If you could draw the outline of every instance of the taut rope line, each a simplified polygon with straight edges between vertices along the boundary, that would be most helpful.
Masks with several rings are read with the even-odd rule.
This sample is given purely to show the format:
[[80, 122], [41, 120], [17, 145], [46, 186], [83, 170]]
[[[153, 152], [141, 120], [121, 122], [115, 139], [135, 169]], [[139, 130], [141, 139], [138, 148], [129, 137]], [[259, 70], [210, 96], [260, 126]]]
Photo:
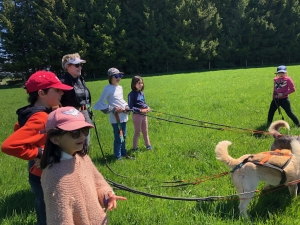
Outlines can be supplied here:
[[174, 123], [192, 126], [197, 127], [213, 129], [218, 130], [222, 130], [220, 131], [227, 130], [233, 131], [236, 130], [245, 132], [249, 132], [257, 134], [271, 134], [268, 132], [257, 130], [253, 130], [248, 128], [244, 128], [232, 126], [221, 124], [206, 121], [198, 120], [194, 119], [177, 115], [166, 113], [161, 112], [154, 110], [151, 109], [152, 112], [156, 112], [157, 113], [175, 117], [179, 118], [196, 122], [204, 124], [208, 124], [216, 126], [220, 126], [218, 127], [216, 127], [204, 125], [194, 124], [186, 123], [159, 117], [158, 116], [154, 116], [147, 114], [142, 114], [151, 118], [155, 118], [156, 119]]

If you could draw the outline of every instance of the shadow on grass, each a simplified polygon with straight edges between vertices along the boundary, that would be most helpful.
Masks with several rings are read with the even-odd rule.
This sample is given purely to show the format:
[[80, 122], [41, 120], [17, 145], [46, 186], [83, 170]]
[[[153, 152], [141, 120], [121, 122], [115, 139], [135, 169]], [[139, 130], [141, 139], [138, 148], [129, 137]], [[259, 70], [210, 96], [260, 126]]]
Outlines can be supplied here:
[[[109, 155], [107, 154], [103, 156], [102, 152], [101, 151], [95, 154], [97, 155], [93, 157], [93, 162], [97, 162], [98, 164], [105, 165], [106, 163], [109, 164], [113, 164], [119, 161], [120, 161], [115, 158], [114, 154], [109, 154]], [[127, 154], [130, 156], [135, 157], [135, 152], [131, 150], [127, 150]], [[128, 160], [124, 158], [126, 157], [123, 157], [123, 160]], [[149, 151], [148, 149], [147, 151]]]
[[214, 214], [214, 217], [219, 217], [225, 219], [237, 219], [239, 218], [238, 207], [239, 201], [237, 200], [219, 200], [221, 201], [213, 202], [198, 202], [196, 205], [196, 210], [211, 215], [213, 211]]
[[104, 155], [104, 157], [101, 152], [100, 154], [96, 154], [98, 155], [93, 157], [93, 162], [97, 163], [101, 165], [105, 165], [106, 163], [108, 164], [112, 164], [117, 161], [114, 156], [113, 154], [108, 155]]
[[[22, 218], [28, 218], [29, 214], [35, 213], [34, 206], [34, 197], [33, 193], [29, 190], [21, 190], [11, 195], [3, 197], [0, 198], [1, 203], [0, 206], [0, 224], [2, 224], [2, 221], [5, 220], [9, 219], [17, 215], [17, 217]], [[14, 225], [23, 225], [25, 221], [18, 220], [20, 221], [14, 221]]]
[[[254, 130], [253, 132], [253, 136], [257, 138], [261, 138], [261, 139], [270, 137], [269, 133], [268, 135], [268, 131], [269, 125], [267, 124], [263, 124], [255, 128], [255, 131]], [[257, 131], [258, 131], [260, 132], [254, 132]]]
[[269, 219], [269, 213], [270, 215], [274, 214], [278, 214], [283, 211], [290, 205], [292, 200], [287, 187], [286, 188], [270, 193], [267, 192], [262, 195], [258, 197], [258, 201], [257, 202], [248, 212], [250, 218], [257, 218], [265, 220]]
[[[292, 200], [289, 193], [288, 189], [284, 187], [284, 189], [270, 193], [265, 193], [258, 197], [255, 203], [253, 198], [248, 207], [248, 215], [252, 222], [255, 220], [259, 220], [260, 222], [269, 220], [269, 215], [278, 214], [286, 209], [290, 205]], [[237, 220], [241, 218], [239, 214], [239, 210], [238, 208], [239, 202], [238, 197], [237, 199], [220, 201], [212, 203], [213, 202], [198, 202], [195, 207], [197, 211], [200, 211], [209, 215], [211, 215], [214, 211], [214, 216], [222, 218], [224, 220], [233, 220], [231, 219]]]

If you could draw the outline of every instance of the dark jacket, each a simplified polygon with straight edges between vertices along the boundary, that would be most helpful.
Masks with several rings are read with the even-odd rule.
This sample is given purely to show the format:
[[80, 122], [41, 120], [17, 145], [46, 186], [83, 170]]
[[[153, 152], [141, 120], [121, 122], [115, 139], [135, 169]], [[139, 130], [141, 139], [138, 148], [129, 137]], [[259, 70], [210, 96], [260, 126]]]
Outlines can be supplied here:
[[[62, 95], [61, 102], [62, 106], [72, 106], [80, 110], [84, 116], [87, 123], [93, 124], [92, 120], [91, 101], [91, 95], [89, 89], [88, 89], [82, 76], [77, 77], [75, 78], [70, 74], [67, 71], [61, 79], [61, 82], [65, 84], [73, 87], [73, 89], [69, 91], [64, 91], [64, 95]], [[84, 106], [84, 108], [79, 109], [81, 108], [80, 107]]]
[[61, 102], [62, 106], [72, 106], [78, 109], [79, 107], [87, 105], [90, 106], [91, 104], [91, 95], [89, 89], [88, 89], [82, 76], [81, 76], [74, 78], [70, 74], [66, 72], [62, 78], [61, 77], [61, 82], [65, 84], [73, 87], [73, 89], [69, 91], [64, 91], [64, 95], [62, 97]]

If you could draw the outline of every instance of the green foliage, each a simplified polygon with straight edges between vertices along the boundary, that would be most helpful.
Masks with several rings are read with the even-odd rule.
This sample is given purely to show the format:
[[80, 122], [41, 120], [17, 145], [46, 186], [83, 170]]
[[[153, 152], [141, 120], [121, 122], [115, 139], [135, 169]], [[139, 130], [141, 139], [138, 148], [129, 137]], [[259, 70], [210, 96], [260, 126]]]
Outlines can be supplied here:
[[[141, 136], [139, 142], [140, 153], [135, 154], [136, 160], [113, 161], [113, 133], [107, 115], [99, 111], [94, 111], [100, 142], [109, 167], [115, 172], [130, 177], [125, 179], [112, 173], [106, 166], [97, 141], [95, 132], [91, 132], [91, 149], [90, 156], [101, 173], [107, 178], [116, 182], [141, 191], [154, 194], [175, 197], [195, 198], [211, 196], [222, 196], [235, 195], [236, 191], [229, 176], [220, 177], [196, 185], [173, 188], [162, 187], [163, 181], [182, 180], [194, 180], [228, 171], [228, 167], [215, 158], [214, 148], [219, 141], [228, 140], [232, 142], [228, 152], [235, 158], [248, 153], [256, 153], [268, 150], [274, 138], [267, 135], [256, 136], [251, 133], [227, 128], [223, 131], [168, 122], [157, 119], [150, 116], [192, 124], [209, 126], [208, 122], [256, 130], [264, 130], [271, 98], [274, 73], [276, 66], [256, 69], [224, 70], [220, 71], [187, 73], [144, 77], [146, 101], [155, 112], [149, 112], [149, 136], [154, 149], [151, 151], [145, 150]], [[237, 198], [210, 202], [197, 202], [179, 201], [151, 198], [116, 189], [116, 194], [128, 197], [126, 202], [118, 201], [118, 210], [108, 213], [111, 224], [232, 224], [236, 225], [245, 224], [271, 225], [276, 224], [299, 224], [299, 203], [298, 198], [291, 200], [287, 188], [252, 199], [248, 212], [252, 221], [245, 221], [238, 216], [238, 202]], [[33, 196], [30, 192], [27, 176], [27, 165], [25, 161], [0, 153], [0, 224], [6, 225], [19, 224], [35, 224], [35, 218], [33, 206]], [[26, 104], [26, 95], [24, 89], [0, 89], [1, 96], [6, 96], [2, 101], [3, 106], [0, 110], [1, 116], [0, 143], [11, 133], [16, 119], [15, 110]], [[99, 81], [87, 82], [95, 103], [108, 81]], [[289, 96], [293, 110], [298, 117], [300, 116], [300, 106], [296, 103], [299, 96], [299, 90]], [[132, 155], [130, 150], [133, 136], [133, 124], [130, 116], [127, 125], [127, 148]], [[300, 66], [288, 66], [289, 73], [298, 88], [300, 79], [297, 75]], [[124, 90], [125, 99], [130, 90], [131, 77], [125, 76], [120, 83]], [[299, 130], [283, 112], [287, 122], [292, 126], [290, 134], [298, 135]], [[182, 118], [177, 118], [166, 113], [185, 117], [205, 122], [188, 121]], [[280, 115], [276, 112], [274, 120], [282, 119]], [[285, 135], [287, 130], [280, 130]], [[262, 189], [262, 182], [257, 189]]]
[[1, 39], [0, 66], [2, 71], [16, 73], [20, 76], [27, 76], [36, 70], [48, 69], [58, 74], [62, 73], [60, 60], [64, 54], [79, 52], [83, 58], [87, 60], [84, 72], [87, 77], [93, 78], [106, 77], [106, 70], [114, 65], [129, 74], [147, 74], [196, 70], [206, 68], [225, 68], [294, 63], [300, 62], [300, 54], [298, 49], [300, 32], [300, 12], [299, 1], [285, 0], [260, 1], [254, 0], [221, 0], [217, 1], [191, 0], [142, 0], [138, 1], [134, 0], [111, 1], [105, 0], [80, 1], [76, 0], [43, 0], [38, 2], [33, 0], [18, 1], [2, 0], [0, 4], [0, 21]]

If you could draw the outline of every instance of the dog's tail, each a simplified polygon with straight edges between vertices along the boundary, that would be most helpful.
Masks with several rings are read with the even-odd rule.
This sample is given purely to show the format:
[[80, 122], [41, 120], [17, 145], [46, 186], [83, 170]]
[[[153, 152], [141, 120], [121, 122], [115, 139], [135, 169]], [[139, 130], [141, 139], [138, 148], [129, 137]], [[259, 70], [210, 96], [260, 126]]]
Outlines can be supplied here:
[[277, 120], [279, 121], [276, 121], [272, 123], [271, 124], [268, 130], [271, 135], [276, 138], [276, 137], [281, 135], [279, 131], [280, 128], [283, 127], [288, 128], [286, 129], [290, 130], [290, 126], [289, 125], [286, 121], [282, 120]]
[[223, 162], [229, 166], [229, 167], [233, 169], [234, 168], [241, 162], [237, 159], [232, 158], [228, 153], [228, 146], [232, 144], [230, 141], [226, 141], [226, 140], [218, 143], [215, 149], [216, 157], [219, 160]]

